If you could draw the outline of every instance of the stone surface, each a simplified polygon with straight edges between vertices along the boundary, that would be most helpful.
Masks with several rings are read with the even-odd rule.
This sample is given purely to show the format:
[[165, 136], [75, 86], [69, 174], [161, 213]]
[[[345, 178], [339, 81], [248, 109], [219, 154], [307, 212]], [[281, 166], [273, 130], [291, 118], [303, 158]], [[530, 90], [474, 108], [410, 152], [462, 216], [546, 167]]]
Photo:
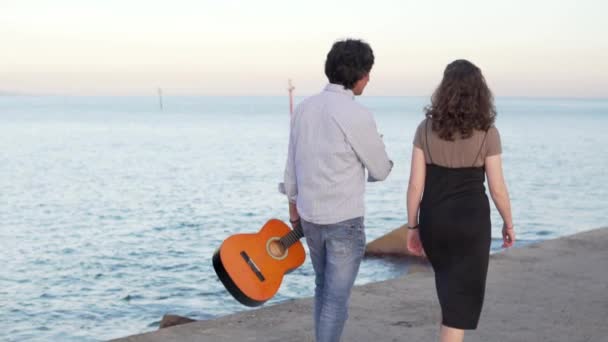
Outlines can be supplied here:
[[162, 319], [159, 325], [159, 329], [161, 329], [173, 326], [185, 324], [193, 322], [197, 321], [196, 320], [186, 317], [176, 315], [166, 314], [165, 314]]
[[[491, 256], [484, 308], [478, 330], [467, 332], [464, 339], [468, 342], [492, 341], [523, 342], [547, 341], [556, 342], [608, 342], [608, 229], [604, 228], [567, 237], [512, 249]], [[432, 272], [417, 272], [401, 278], [355, 287], [351, 301], [350, 316], [345, 329], [343, 341], [437, 341], [441, 315], [436, 296]], [[305, 298], [255, 310], [235, 314], [208, 321], [200, 321], [116, 340], [117, 342], [264, 341], [313, 341], [312, 298]]]

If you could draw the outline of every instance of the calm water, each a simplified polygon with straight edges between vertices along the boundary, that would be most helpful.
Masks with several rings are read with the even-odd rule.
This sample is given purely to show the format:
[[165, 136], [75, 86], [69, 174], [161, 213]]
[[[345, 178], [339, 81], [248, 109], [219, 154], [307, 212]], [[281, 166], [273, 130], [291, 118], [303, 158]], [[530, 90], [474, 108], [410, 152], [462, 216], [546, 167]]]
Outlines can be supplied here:
[[[0, 339], [12, 341], [35, 340], [83, 341], [107, 339], [156, 329], [160, 317], [167, 312], [203, 319], [247, 309], [231, 298], [216, 277], [211, 264], [212, 251], [230, 234], [255, 231], [271, 216], [286, 220], [286, 200], [276, 192], [276, 183], [282, 179], [288, 136], [287, 98], [205, 97], [165, 97], [165, 112], [158, 111], [156, 97], [0, 97], [0, 264]], [[557, 237], [607, 225], [608, 209], [608, 134], [608, 100], [530, 99], [498, 99], [498, 124], [504, 147], [504, 167], [512, 198], [515, 221], [521, 243]], [[427, 98], [367, 98], [359, 99], [376, 113], [377, 123], [396, 165], [387, 182], [368, 185], [367, 241], [405, 223], [405, 196], [413, 136]], [[309, 262], [288, 276], [274, 302], [313, 294], [313, 272]], [[407, 270], [405, 261], [369, 259], [363, 263], [357, 284], [397, 277]], [[499, 237], [501, 221], [493, 210], [494, 236]], [[499, 250], [497, 239], [492, 249]]]

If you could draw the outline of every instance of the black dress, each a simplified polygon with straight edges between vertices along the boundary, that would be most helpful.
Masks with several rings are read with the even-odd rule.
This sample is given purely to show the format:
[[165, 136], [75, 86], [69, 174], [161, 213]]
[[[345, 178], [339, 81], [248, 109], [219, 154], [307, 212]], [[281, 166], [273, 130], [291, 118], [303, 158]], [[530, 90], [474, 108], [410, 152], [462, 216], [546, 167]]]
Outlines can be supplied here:
[[[476, 329], [483, 304], [491, 238], [490, 208], [484, 185], [485, 177], [485, 167], [448, 168], [433, 164], [429, 149], [429, 153], [431, 164], [427, 164], [425, 186], [420, 208], [420, 238], [426, 254], [434, 270], [436, 287], [442, 312], [442, 325], [460, 329]], [[428, 130], [427, 132], [427, 150], [428, 146]], [[481, 148], [475, 160], [481, 152]]]

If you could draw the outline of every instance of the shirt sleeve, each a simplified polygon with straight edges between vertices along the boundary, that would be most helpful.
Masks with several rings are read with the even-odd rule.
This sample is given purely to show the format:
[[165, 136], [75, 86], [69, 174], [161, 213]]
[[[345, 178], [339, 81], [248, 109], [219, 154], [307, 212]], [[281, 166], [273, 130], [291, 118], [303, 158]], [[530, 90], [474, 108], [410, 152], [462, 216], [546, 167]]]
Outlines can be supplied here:
[[281, 184], [279, 184], [279, 191], [283, 193], [287, 196], [290, 203], [296, 203], [297, 195], [297, 184], [295, 168], [295, 143], [296, 145], [295, 136], [295, 122], [294, 118], [297, 114], [299, 106], [295, 111], [290, 124], [290, 135], [289, 139], [288, 152], [286, 164], [284, 175], [284, 182]]
[[389, 158], [386, 151], [385, 146], [380, 135], [377, 130], [377, 125], [371, 113], [364, 109], [349, 118], [348, 122], [337, 122], [343, 131], [347, 140], [353, 149], [359, 159], [367, 169], [369, 174], [368, 181], [381, 181], [387, 178], [393, 166], [393, 162]]
[[486, 141], [486, 157], [501, 154], [502, 152], [501, 140], [499, 132], [496, 127], [491, 127], [488, 131]]

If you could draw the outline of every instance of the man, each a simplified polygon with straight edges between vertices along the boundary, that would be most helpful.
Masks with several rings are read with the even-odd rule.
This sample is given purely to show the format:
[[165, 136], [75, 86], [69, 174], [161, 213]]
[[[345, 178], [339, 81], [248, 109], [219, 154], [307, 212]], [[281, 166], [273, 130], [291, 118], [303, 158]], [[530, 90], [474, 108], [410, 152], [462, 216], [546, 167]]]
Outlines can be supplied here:
[[330, 82], [321, 93], [305, 99], [296, 109], [292, 124], [284, 181], [284, 189], [288, 197], [290, 220], [294, 228], [301, 224], [308, 246], [315, 274], [315, 299], [314, 314], [316, 342], [332, 342], [339, 341], [347, 317], [348, 301], [365, 249], [364, 216], [365, 168], [368, 172], [368, 181], [380, 181], [386, 179], [392, 168], [392, 163], [389, 159], [372, 115], [366, 108], [354, 101], [354, 95], [361, 95], [369, 80], [369, 74], [374, 62], [374, 56], [371, 47], [363, 41], [350, 39], [336, 42], [327, 56], [325, 72]]

